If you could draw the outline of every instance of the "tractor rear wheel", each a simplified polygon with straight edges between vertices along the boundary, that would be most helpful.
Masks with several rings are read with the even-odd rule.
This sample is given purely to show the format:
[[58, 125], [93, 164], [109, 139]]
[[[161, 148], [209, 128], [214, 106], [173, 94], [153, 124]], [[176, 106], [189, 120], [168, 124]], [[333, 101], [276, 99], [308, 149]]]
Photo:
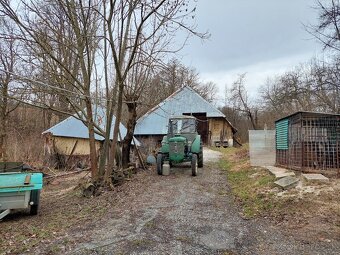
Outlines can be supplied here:
[[162, 175], [163, 161], [163, 156], [160, 152], [157, 156], [157, 171], [158, 175]]
[[201, 168], [203, 167], [203, 152], [202, 150], [199, 154], [198, 161], [198, 167]]
[[192, 176], [197, 176], [198, 170], [198, 159], [197, 154], [193, 154], [192, 157], [191, 164], [192, 172]]

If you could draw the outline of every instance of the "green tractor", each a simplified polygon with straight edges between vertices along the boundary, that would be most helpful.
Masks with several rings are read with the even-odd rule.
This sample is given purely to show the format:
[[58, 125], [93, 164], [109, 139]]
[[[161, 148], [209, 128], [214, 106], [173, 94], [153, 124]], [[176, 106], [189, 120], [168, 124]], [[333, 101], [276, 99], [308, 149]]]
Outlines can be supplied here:
[[192, 175], [196, 177], [199, 168], [203, 167], [203, 151], [201, 137], [197, 132], [197, 121], [195, 117], [191, 116], [179, 116], [177, 117], [173, 117], [169, 119], [168, 134], [163, 137], [162, 144], [161, 148], [157, 156], [157, 171], [159, 175], [163, 175], [163, 170], [164, 164], [169, 164], [171, 167], [174, 163], [191, 162]]

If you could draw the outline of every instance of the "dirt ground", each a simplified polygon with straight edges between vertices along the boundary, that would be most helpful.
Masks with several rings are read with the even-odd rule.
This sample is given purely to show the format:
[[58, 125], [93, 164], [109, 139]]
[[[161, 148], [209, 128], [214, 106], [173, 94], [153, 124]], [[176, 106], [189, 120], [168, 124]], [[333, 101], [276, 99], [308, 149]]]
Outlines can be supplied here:
[[0, 222], [0, 254], [226, 254], [339, 254], [340, 246], [340, 236], [330, 236], [313, 228], [316, 224], [309, 225], [309, 231], [319, 234], [313, 235], [304, 231], [300, 232], [301, 226], [297, 224], [293, 229], [285, 225], [284, 220], [276, 221], [269, 218], [259, 217], [245, 220], [231, 193], [226, 175], [219, 168], [217, 162], [221, 156], [219, 152], [204, 149], [205, 164], [196, 177], [192, 177], [190, 165], [185, 164], [174, 167], [169, 176], [158, 176], [155, 170], [141, 171], [130, 180], [115, 190], [93, 198], [84, 198], [74, 189], [80, 177], [84, 177], [84, 173], [55, 181], [45, 187], [42, 196], [40, 216], [30, 217], [22, 212], [15, 213]]

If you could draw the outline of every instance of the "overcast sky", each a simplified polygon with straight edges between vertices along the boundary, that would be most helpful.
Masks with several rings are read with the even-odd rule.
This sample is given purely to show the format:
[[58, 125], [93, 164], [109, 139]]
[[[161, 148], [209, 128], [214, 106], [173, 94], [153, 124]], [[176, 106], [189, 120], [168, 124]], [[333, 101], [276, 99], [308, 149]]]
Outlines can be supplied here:
[[222, 93], [226, 84], [230, 86], [240, 73], [247, 72], [246, 87], [254, 98], [258, 89], [269, 77], [283, 72], [322, 53], [322, 46], [305, 31], [303, 24], [317, 24], [317, 11], [313, 8], [314, 0], [198, 0], [197, 4], [196, 17], [199, 31], [204, 31], [208, 30], [211, 34], [211, 38], [203, 42], [199, 39], [191, 38], [181, 53], [183, 63], [196, 68], [199, 72], [202, 80], [215, 82]]

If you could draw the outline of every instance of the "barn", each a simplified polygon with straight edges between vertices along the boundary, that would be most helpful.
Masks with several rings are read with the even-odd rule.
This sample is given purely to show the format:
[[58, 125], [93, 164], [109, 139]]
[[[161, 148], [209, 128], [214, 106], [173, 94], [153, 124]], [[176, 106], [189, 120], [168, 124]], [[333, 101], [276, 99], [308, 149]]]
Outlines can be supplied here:
[[340, 168], [340, 114], [332, 114], [300, 111], [280, 119], [275, 122], [276, 136], [276, 165], [292, 169], [308, 172], [319, 172], [323, 173], [328, 172], [338, 173]]
[[[69, 161], [72, 157], [72, 162], [77, 161], [87, 162], [90, 153], [88, 127], [80, 120], [74, 116], [71, 116], [52, 127], [42, 133], [43, 137], [45, 138], [44, 151], [47, 158], [53, 158], [57, 160], [57, 163], [62, 165], [66, 163], [65, 160]], [[101, 129], [105, 130], [105, 126], [106, 112], [104, 108], [99, 106], [93, 106], [93, 115], [96, 123], [99, 125]], [[97, 151], [100, 150], [104, 140], [102, 136], [95, 134], [96, 146]], [[118, 136], [118, 140], [123, 139], [127, 131], [126, 127], [120, 122], [120, 135]], [[113, 128], [115, 121], [115, 116], [113, 116], [112, 127]], [[135, 139], [137, 147], [140, 145], [139, 141]], [[113, 129], [111, 132], [111, 139], [113, 136]]]
[[193, 89], [188, 86], [185, 86], [175, 92], [159, 104], [150, 110], [138, 120], [136, 126], [134, 134], [140, 141], [145, 143], [154, 148], [160, 145], [163, 136], [167, 134], [167, 127], [170, 116], [187, 115], [196, 117], [198, 121], [197, 129], [202, 138], [203, 143], [206, 145], [220, 145], [232, 147], [234, 143], [234, 135], [237, 131], [228, 120], [225, 115], [214, 106], [203, 98]]

